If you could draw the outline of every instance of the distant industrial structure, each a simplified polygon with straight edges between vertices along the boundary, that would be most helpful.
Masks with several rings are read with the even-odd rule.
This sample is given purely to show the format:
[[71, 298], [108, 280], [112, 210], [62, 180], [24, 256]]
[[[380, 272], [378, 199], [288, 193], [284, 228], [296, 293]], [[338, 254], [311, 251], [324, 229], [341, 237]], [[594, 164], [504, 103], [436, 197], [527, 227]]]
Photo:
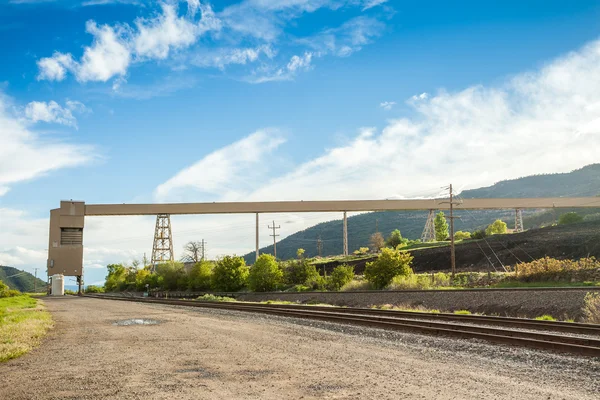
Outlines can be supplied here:
[[61, 201], [59, 208], [50, 211], [48, 258], [47, 263], [48, 277], [57, 274], [76, 277], [80, 290], [83, 283], [83, 235], [85, 216], [98, 216], [157, 215], [151, 264], [174, 259], [170, 215], [201, 214], [256, 214], [256, 258], [259, 254], [259, 214], [301, 212], [343, 212], [343, 254], [348, 256], [348, 243], [347, 212], [418, 210], [428, 211], [429, 215], [422, 238], [426, 241], [432, 240], [433, 228], [433, 216], [436, 210], [449, 210], [452, 206], [454, 210], [515, 209], [515, 230], [523, 231], [522, 209], [589, 208], [600, 208], [600, 197], [558, 198], [533, 198], [511, 199], [496, 198], [482, 199], [465, 199], [458, 203], [449, 202], [444, 199], [395, 200], [300, 201], [256, 202], [190, 203], [154, 204], [86, 204], [82, 201]]

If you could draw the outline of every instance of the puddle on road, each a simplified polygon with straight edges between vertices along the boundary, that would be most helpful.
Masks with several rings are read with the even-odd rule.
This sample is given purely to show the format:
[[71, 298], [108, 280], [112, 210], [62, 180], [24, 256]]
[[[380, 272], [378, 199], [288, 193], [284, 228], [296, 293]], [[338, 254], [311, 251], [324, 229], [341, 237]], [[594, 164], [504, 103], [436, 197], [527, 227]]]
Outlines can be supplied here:
[[128, 320], [123, 320], [114, 322], [113, 325], [120, 326], [142, 325], [155, 325], [160, 323], [160, 321], [149, 319], [126, 319]]

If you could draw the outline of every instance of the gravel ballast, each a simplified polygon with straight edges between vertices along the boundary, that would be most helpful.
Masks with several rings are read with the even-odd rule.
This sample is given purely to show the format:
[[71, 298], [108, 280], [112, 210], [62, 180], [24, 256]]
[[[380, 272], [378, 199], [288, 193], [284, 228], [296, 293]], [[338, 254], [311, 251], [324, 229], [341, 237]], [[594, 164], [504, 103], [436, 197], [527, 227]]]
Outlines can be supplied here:
[[[483, 342], [451, 339], [250, 313], [71, 297], [48, 299], [46, 303], [57, 325], [38, 349], [23, 357], [0, 365], [0, 398], [5, 399], [285, 399], [339, 398], [366, 399], [515, 399], [596, 399], [599, 393], [600, 360], [568, 356], [540, 351], [492, 345]], [[149, 319], [159, 322], [155, 324], [114, 325], [115, 321]]]

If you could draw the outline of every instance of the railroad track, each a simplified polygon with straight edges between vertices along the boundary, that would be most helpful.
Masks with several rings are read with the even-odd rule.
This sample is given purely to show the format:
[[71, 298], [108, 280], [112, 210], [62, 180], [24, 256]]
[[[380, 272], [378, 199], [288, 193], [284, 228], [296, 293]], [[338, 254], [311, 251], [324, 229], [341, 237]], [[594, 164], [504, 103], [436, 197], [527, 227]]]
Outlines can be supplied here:
[[[189, 300], [157, 299], [123, 297], [93, 296], [87, 295], [87, 297], [124, 301], [222, 309], [259, 313], [356, 325], [425, 334], [467, 339], [478, 339], [495, 343], [528, 347], [595, 357], [600, 357], [600, 325], [533, 320], [514, 318], [467, 315], [420, 313], [373, 309], [312, 306], [225, 302], [208, 302]], [[586, 336], [565, 335], [564, 333], [577, 334]]]

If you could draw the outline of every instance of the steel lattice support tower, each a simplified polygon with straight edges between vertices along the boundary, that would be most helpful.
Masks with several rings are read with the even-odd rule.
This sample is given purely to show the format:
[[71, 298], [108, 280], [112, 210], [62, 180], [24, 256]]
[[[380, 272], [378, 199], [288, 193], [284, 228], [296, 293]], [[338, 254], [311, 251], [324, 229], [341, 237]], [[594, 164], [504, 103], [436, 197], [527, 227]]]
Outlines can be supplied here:
[[435, 227], [434, 223], [435, 215], [435, 210], [431, 209], [430, 209], [426, 223], [423, 232], [421, 236], [421, 241], [424, 242], [431, 242], [435, 240]]
[[167, 261], [174, 261], [174, 257], [171, 226], [170, 215], [166, 214], [157, 215], [154, 238], [151, 262], [153, 269], [156, 264]]
[[522, 209], [515, 209], [515, 232], [523, 232], [524, 230], [522, 213]]

